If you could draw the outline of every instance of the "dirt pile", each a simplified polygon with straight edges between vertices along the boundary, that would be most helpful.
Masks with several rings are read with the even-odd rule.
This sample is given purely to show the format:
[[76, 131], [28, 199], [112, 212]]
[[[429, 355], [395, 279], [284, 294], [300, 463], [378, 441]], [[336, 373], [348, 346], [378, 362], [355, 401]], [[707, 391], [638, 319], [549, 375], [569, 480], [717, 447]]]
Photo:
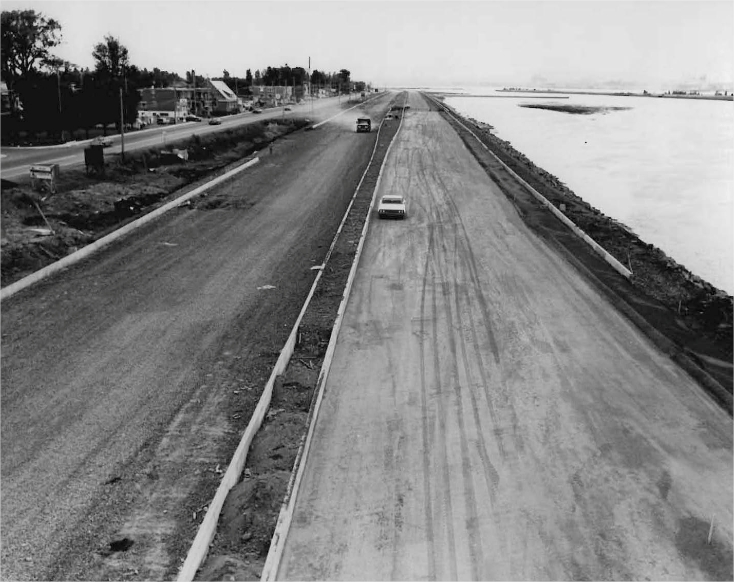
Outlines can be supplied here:
[[[307, 125], [304, 119], [289, 119], [279, 122], [262, 122], [204, 136], [193, 135], [190, 139], [170, 143], [165, 150], [158, 148], [127, 153], [123, 162], [119, 155], [108, 156], [104, 174], [87, 175], [83, 167], [64, 169], [58, 179], [56, 193], [34, 191], [29, 184], [4, 181], [0, 192], [2, 213], [0, 224], [2, 251], [0, 278], [3, 287], [75, 251], [183, 193], [186, 187], [193, 188], [213, 174], [253, 154], [272, 141]], [[189, 160], [184, 160], [171, 152], [185, 149]]]

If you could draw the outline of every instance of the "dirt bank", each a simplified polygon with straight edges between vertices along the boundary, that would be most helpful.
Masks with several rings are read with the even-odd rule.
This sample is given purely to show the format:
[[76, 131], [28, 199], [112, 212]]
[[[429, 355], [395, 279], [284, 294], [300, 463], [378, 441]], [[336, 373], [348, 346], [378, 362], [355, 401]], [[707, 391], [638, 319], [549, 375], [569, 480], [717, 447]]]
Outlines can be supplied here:
[[630, 280], [624, 279], [548, 211], [463, 129], [455, 121], [451, 121], [469, 148], [502, 189], [513, 201], [527, 223], [589, 275], [621, 310], [645, 331], [659, 346], [713, 393], [720, 389], [728, 393], [726, 406], [731, 412], [732, 376], [732, 309], [734, 298], [695, 275], [653, 245], [645, 242], [619, 222], [605, 215], [575, 194], [557, 178], [536, 165], [507, 142], [491, 133], [491, 126], [473, 119], [462, 119], [497, 157], [553, 204], [612, 255], [633, 272]]
[[[34, 191], [29, 183], [16, 183], [4, 180], [1, 189], [2, 217], [0, 228], [2, 239], [1, 283], [5, 286], [79, 249], [125, 224], [196, 187], [216, 174], [264, 149], [275, 139], [308, 125], [305, 119], [267, 121], [230, 130], [170, 143], [165, 149], [157, 148], [126, 154], [124, 161], [116, 154], [107, 156], [104, 174], [88, 175], [83, 167], [63, 170], [58, 180], [56, 193]], [[172, 153], [174, 149], [185, 150], [189, 160], [184, 160]]]

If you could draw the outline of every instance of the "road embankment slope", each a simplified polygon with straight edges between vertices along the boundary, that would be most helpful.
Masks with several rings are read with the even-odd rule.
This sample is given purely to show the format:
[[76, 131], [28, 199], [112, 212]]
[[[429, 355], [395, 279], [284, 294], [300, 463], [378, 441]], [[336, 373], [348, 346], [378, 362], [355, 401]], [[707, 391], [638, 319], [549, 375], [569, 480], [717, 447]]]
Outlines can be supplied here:
[[566, 261], [531, 232], [445, 120], [414, 95], [401, 132], [389, 156], [378, 195], [399, 190], [410, 200], [407, 222], [373, 221], [348, 303], [278, 573], [282, 579], [732, 579], [732, 420], [684, 371], [645, 337]]

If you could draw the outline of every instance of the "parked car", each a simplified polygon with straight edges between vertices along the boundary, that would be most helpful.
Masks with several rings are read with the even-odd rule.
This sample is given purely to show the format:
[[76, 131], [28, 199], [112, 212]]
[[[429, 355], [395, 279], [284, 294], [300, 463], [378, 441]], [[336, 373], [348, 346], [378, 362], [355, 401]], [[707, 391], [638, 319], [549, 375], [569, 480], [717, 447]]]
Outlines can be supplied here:
[[258, 114], [262, 113], [262, 110], [258, 108], [254, 108], [251, 113]]
[[208, 121], [209, 125], [221, 125], [222, 121], [220, 119], [216, 118], [213, 118]]
[[388, 218], [390, 217], [404, 219], [407, 215], [406, 201], [404, 197], [399, 195], [385, 195], [380, 200], [378, 207], [378, 214], [379, 218]]
[[292, 110], [291, 107], [287, 106], [284, 109], [284, 111], [290, 111]]
[[113, 141], [112, 137], [108, 136], [98, 136], [91, 141], [91, 145], [95, 145], [104, 147], [108, 147], [113, 145]]
[[199, 122], [203, 120], [199, 117], [194, 115], [188, 115], [190, 116], [186, 116], [185, 121]]

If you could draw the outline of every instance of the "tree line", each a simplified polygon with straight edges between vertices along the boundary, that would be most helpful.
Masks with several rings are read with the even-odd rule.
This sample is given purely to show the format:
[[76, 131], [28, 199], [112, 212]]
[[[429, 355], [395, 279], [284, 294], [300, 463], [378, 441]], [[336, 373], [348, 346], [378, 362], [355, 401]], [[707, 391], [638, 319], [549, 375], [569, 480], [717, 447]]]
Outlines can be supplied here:
[[[1, 71], [3, 80], [18, 99], [23, 108], [3, 112], [3, 137], [19, 132], [49, 132], [61, 137], [64, 131], [88, 130], [94, 126], [115, 124], [119, 131], [121, 111], [127, 123], [136, 120], [140, 94], [138, 89], [149, 87], [163, 88], [195, 81], [198, 87], [204, 86], [206, 79], [189, 70], [183, 78], [176, 73], [158, 69], [141, 69], [130, 62], [128, 49], [117, 38], [108, 35], [92, 49], [94, 69], [82, 68], [53, 56], [53, 49], [63, 40], [60, 22], [32, 10], [2, 11], [0, 27], [2, 58]], [[220, 79], [239, 95], [250, 95], [252, 85], [298, 85], [310, 82], [315, 87], [332, 87], [344, 93], [351, 89], [351, 72], [346, 69], [331, 73], [315, 70], [310, 74], [302, 67], [267, 67], [252, 74], [248, 68], [245, 78], [232, 77], [225, 69]], [[357, 90], [364, 90], [364, 83], [357, 83]]]

